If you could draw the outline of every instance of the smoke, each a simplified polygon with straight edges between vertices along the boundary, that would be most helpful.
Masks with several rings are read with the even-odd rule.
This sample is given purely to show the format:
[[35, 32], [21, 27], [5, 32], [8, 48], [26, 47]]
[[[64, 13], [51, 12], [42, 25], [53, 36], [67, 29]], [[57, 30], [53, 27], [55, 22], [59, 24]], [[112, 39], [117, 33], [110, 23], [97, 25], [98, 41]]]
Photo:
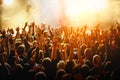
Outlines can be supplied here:
[[19, 1], [21, 0], [15, 0], [11, 1], [14, 2], [8, 5], [4, 3], [2, 4], [1, 9], [2, 7], [2, 12], [1, 17], [2, 15], [1, 19], [2, 17], [1, 21], [2, 19], [2, 30], [4, 28], [5, 29], [12, 28], [16, 29], [15, 28], [19, 26], [19, 27], [23, 27], [25, 22], [27, 19], [26, 18], [27, 14], [26, 9], [26, 2], [28, 1], [24, 0]]
[[48, 24], [54, 27], [57, 27], [59, 25], [59, 21], [60, 15], [61, 14], [60, 9], [59, 0], [31, 0], [32, 4], [31, 13], [30, 11], [31, 15], [31, 18], [33, 19], [30, 19], [34, 21], [38, 24], [43, 23]]
[[[90, 7], [94, 4], [91, 2], [92, 3], [88, 2], [89, 0], [69, 0], [65, 3], [68, 5], [66, 9], [66, 13], [69, 19], [69, 25], [75, 26], [79, 26], [81, 27], [87, 24], [90, 28], [91, 28], [100, 23], [101, 24], [100, 27], [103, 28], [108, 28], [108, 24], [115, 24], [116, 19], [119, 23], [120, 19], [120, 1], [117, 1], [113, 0], [115, 1], [106, 0], [106, 3], [103, 8], [102, 5], [103, 7], [103, 5], [102, 1], [105, 2], [102, 0], [101, 3], [96, 2], [96, 4], [100, 4], [98, 5], [94, 5], [96, 6]], [[98, 9], [96, 8], [101, 8], [102, 7], [102, 9]], [[97, 1], [95, 0], [90, 0], [92, 1]], [[83, 1], [85, 2], [82, 2]], [[68, 10], [69, 9], [71, 10]]]
[[[30, 17], [31, 17], [30, 20], [32, 20], [38, 24], [43, 23], [49, 24], [53, 27], [56, 27], [60, 25], [59, 19], [60, 21], [61, 15], [63, 18], [61, 8], [65, 7], [64, 8], [64, 9], [67, 7], [63, 5], [66, 4], [65, 2], [67, 2], [67, 0], [66, 0], [62, 2], [62, 0], [31, 0], [32, 5], [31, 3], [32, 8], [31, 6]], [[119, 1], [115, 1], [107, 0], [108, 4], [107, 2], [107, 6], [106, 9], [105, 9], [102, 11], [94, 13], [85, 13], [87, 14], [83, 16], [83, 15], [78, 16], [74, 17], [72, 17], [72, 19], [74, 21], [69, 21], [71, 22], [67, 24], [73, 25], [77, 25], [75, 24], [78, 23], [77, 26], [79, 25], [82, 26], [86, 24], [91, 27], [94, 26], [99, 23], [102, 23], [101, 28], [102, 26], [106, 26], [107, 29], [108, 26], [107, 25], [111, 23], [115, 23], [115, 21], [116, 19], [119, 23], [120, 21], [120, 1], [118, 0]], [[72, 16], [66, 16], [66, 18], [70, 19], [71, 17]], [[75, 1], [73, 0], [68, 0], [69, 2], [71, 1]], [[74, 5], [73, 2], [71, 6]], [[66, 9], [64, 12], [65, 14]], [[64, 4], [62, 5], [63, 2]], [[76, 9], [78, 9], [77, 7]], [[75, 9], [74, 11], [76, 11]], [[106, 27], [102, 27], [104, 28]]]
[[[64, 4], [62, 6], [62, 1], [64, 2], [64, 0], [14, 0], [15, 1], [13, 5], [11, 6], [4, 6], [3, 4], [2, 8], [3, 6], [2, 17], [2, 26], [5, 26], [2, 28], [8, 28], [8, 27], [12, 28], [16, 28], [18, 26], [23, 27], [25, 22], [28, 21], [29, 23], [34, 22], [38, 25], [41, 25], [39, 24], [44, 23], [48, 25], [48, 24], [52, 26], [50, 27], [58, 27], [60, 24], [60, 20], [62, 16], [62, 12], [63, 13], [61, 8], [64, 8]], [[106, 26], [107, 29], [107, 24], [111, 23], [115, 23], [115, 19], [116, 20], [120, 23], [120, 0], [116, 1], [106, 0], [108, 1], [108, 5], [106, 9], [102, 12], [99, 13], [99, 14], [92, 16], [93, 15], [88, 13], [86, 16], [80, 16], [80, 18], [76, 20], [77, 19], [71, 18], [74, 20], [72, 24], [75, 25], [74, 23], [79, 23], [79, 25], [89, 24], [88, 25], [88, 26], [92, 26], [96, 24], [97, 20], [99, 21], [97, 22], [104, 23], [102, 24]], [[68, 20], [70, 16], [67, 16]]]

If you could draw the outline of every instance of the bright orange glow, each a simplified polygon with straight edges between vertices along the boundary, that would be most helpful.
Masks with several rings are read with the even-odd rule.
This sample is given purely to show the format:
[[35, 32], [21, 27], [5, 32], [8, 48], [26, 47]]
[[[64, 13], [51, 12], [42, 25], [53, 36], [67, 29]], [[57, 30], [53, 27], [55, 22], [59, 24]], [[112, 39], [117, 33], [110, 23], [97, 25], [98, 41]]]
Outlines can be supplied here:
[[91, 19], [92, 22], [96, 20], [97, 14], [100, 13], [104, 12], [107, 6], [107, 1], [105, 0], [66, 0], [65, 4], [66, 2], [65, 10], [66, 8], [65, 13], [67, 17], [68, 19], [69, 17], [69, 19], [74, 25], [78, 25], [79, 22], [84, 23], [92, 23], [87, 21], [91, 18], [92, 20]]

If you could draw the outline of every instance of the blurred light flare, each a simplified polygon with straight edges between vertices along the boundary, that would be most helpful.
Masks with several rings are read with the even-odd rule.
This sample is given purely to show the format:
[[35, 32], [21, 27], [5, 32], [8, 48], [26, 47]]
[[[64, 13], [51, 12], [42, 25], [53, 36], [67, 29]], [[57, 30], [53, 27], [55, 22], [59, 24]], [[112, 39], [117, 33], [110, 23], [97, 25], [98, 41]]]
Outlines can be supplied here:
[[106, 12], [105, 11], [105, 10], [107, 7], [107, 1], [105, 0], [66, 0], [65, 3], [65, 10], [66, 8], [65, 13], [67, 17], [69, 21], [70, 19], [70, 23], [74, 24], [75, 25], [79, 25], [79, 22], [83, 23], [87, 23], [85, 24], [90, 23], [91, 23], [89, 19], [93, 19], [91, 21], [93, 20], [93, 23], [95, 21], [98, 15], [98, 13]]
[[3, 3], [8, 6], [13, 4], [13, 0], [3, 0]]
[[[30, 23], [34, 21], [37, 24], [43, 23], [50, 24], [53, 28], [53, 26], [55, 27], [56, 26], [57, 28], [56, 24], [59, 24], [59, 20], [58, 19], [62, 16], [61, 13], [61, 6], [64, 7], [65, 11], [64, 9], [66, 18], [69, 18], [66, 20], [70, 20], [70, 24], [69, 22], [68, 24], [76, 26], [80, 26], [81, 27], [85, 25], [86, 24], [91, 27], [92, 26], [94, 26], [97, 21], [102, 20], [104, 22], [106, 22], [112, 20], [114, 18], [119, 20], [119, 13], [120, 15], [119, 9], [119, 5], [113, 4], [113, 6], [111, 5], [112, 3], [111, 1], [105, 0], [63, 0], [64, 2], [64, 6], [60, 4], [59, 4], [61, 0], [50, 0], [52, 1], [44, 0], [29, 0], [28, 4], [30, 4], [31, 5], [30, 12], [28, 12], [26, 11], [26, 7], [21, 5], [20, 3], [17, 3], [17, 0], [3, 0], [4, 7], [7, 8], [3, 15], [4, 17], [4, 14], [8, 15], [4, 18], [8, 18], [10, 14], [10, 19], [5, 21], [4, 24], [8, 24], [7, 28], [8, 27], [12, 27], [16, 28], [18, 26], [23, 27], [25, 22], [28, 21]], [[15, 14], [13, 14], [11, 13], [15, 11]], [[23, 11], [21, 13], [21, 10], [25, 10]], [[26, 2], [25, 4], [27, 4]], [[9, 13], [6, 13], [7, 12]], [[88, 33], [89, 35], [89, 32]]]

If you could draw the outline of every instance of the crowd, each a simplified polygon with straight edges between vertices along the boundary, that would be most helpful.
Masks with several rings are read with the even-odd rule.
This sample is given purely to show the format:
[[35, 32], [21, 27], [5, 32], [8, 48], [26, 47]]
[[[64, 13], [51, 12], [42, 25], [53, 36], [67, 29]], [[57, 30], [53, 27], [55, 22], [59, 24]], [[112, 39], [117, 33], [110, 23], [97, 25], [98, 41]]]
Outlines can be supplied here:
[[[92, 30], [88, 30], [91, 32], [87, 34], [87, 25], [83, 26], [82, 28], [78, 28], [74, 29], [74, 27], [64, 26], [59, 27], [55, 29], [51, 27], [49, 26], [51, 25], [42, 24], [38, 26], [37, 27], [35, 23], [34, 22], [28, 25], [27, 21], [22, 29], [21, 30], [18, 26], [16, 29], [16, 34], [14, 29], [0, 30], [0, 80], [120, 80], [120, 31], [120, 27], [119, 23], [114, 26], [110, 27], [110, 29], [108, 30], [103, 30], [99, 29], [99, 25], [95, 26]], [[28, 28], [28, 30], [25, 29]]]

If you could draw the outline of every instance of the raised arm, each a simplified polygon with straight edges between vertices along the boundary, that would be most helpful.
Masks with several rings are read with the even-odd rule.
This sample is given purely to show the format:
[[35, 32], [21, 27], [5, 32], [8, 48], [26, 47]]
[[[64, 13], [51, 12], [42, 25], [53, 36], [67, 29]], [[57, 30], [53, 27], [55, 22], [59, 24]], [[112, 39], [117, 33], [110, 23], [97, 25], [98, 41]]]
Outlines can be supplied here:
[[51, 58], [52, 60], [56, 60], [57, 58], [57, 50], [58, 46], [57, 41], [57, 37], [55, 35], [52, 40], [53, 40], [53, 45], [51, 47], [52, 49], [51, 54]]

